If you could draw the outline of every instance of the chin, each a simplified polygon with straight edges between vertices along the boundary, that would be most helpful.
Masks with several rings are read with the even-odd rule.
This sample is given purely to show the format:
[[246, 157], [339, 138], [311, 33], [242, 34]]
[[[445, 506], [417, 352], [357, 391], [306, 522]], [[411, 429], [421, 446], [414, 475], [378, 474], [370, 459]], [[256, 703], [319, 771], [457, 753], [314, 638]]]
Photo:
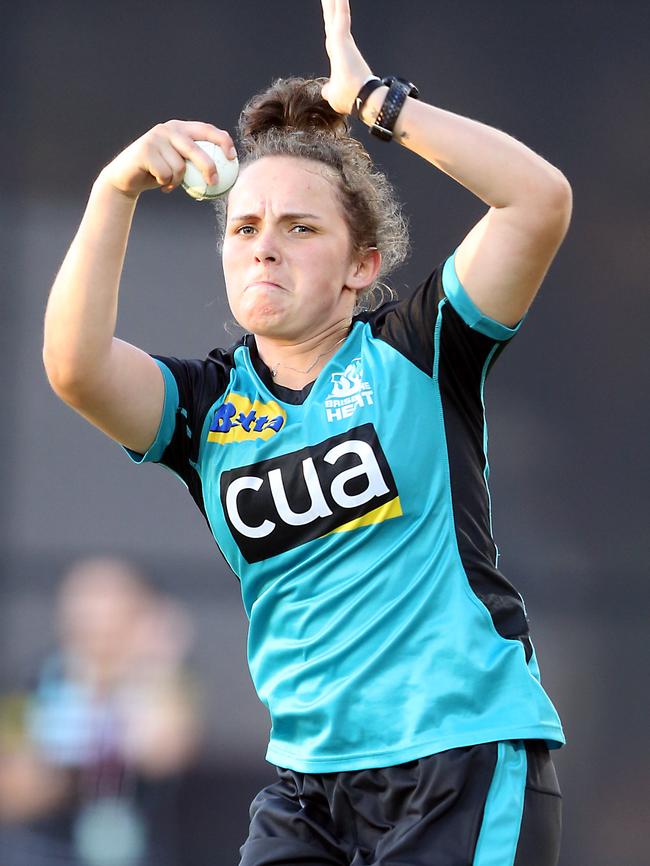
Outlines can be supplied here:
[[285, 336], [287, 330], [290, 330], [289, 323], [285, 317], [276, 310], [272, 309], [258, 309], [254, 311], [250, 311], [245, 315], [241, 317], [236, 317], [238, 321], [248, 332], [262, 336], [273, 337], [281, 337]]
[[295, 313], [291, 311], [286, 304], [278, 303], [277, 299], [261, 298], [257, 297], [254, 302], [238, 309], [236, 317], [239, 323], [248, 331], [262, 336], [277, 337], [285, 336], [287, 331], [292, 331], [292, 324], [295, 329]]

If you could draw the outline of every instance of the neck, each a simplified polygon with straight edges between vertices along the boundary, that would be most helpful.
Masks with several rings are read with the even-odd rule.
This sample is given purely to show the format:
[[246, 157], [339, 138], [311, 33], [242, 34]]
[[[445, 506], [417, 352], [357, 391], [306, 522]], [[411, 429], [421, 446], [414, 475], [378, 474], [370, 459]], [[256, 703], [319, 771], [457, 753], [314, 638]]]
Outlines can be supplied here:
[[314, 380], [342, 344], [349, 333], [351, 323], [349, 319], [336, 322], [319, 332], [308, 337], [291, 340], [279, 340], [255, 334], [255, 339], [259, 356], [272, 372], [274, 382], [288, 388], [299, 390]]

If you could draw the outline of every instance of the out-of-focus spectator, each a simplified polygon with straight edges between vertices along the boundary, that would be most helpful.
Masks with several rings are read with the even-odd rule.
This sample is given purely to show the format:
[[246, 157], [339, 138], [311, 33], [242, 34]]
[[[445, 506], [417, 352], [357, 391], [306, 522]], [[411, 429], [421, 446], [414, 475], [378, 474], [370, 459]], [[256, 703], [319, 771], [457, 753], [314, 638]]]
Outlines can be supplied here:
[[4, 825], [0, 838], [1, 866], [23, 863], [25, 850], [30, 847], [29, 866], [51, 863], [55, 847], [57, 862], [95, 866], [156, 866], [170, 862], [170, 846], [162, 843], [168, 834], [158, 832], [154, 812], [160, 808], [160, 791], [169, 792], [169, 781], [179, 777], [196, 759], [201, 741], [199, 694], [186, 668], [186, 657], [193, 639], [190, 619], [180, 604], [153, 589], [129, 563], [104, 556], [78, 562], [64, 578], [57, 601], [58, 648], [43, 662], [33, 693], [6, 697], [0, 711], [0, 820]]

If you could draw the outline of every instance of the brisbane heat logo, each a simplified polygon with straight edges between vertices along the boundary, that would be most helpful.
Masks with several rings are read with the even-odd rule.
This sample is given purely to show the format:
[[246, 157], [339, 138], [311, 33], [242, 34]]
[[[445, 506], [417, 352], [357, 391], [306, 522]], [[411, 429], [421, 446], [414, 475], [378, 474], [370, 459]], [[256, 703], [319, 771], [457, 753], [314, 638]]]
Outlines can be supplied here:
[[222, 444], [260, 439], [267, 440], [280, 431], [286, 422], [286, 414], [279, 404], [273, 401], [262, 403], [258, 401], [251, 401], [246, 397], [232, 392], [227, 399], [215, 412], [207, 438], [208, 442], [216, 442]]
[[220, 480], [220, 498], [227, 524], [244, 558], [250, 563], [258, 562], [334, 532], [348, 531], [401, 516], [402, 510], [396, 484], [374, 428], [368, 423], [309, 447], [222, 473]]
[[326, 414], [329, 422], [340, 420], [351, 417], [357, 408], [373, 404], [373, 392], [368, 382], [363, 381], [363, 370], [360, 358], [355, 358], [345, 369], [342, 373], [332, 373], [332, 389], [325, 401]]

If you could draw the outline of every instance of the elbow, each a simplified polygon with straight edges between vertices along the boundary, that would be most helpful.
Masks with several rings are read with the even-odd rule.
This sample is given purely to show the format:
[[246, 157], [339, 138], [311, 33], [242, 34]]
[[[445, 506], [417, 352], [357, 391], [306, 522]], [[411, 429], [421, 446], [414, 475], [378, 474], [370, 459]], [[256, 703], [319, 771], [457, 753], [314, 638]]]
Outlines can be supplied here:
[[58, 394], [58, 390], [61, 380], [61, 375], [60, 364], [59, 366], [48, 347], [47, 343], [45, 341], [42, 351], [42, 361], [46, 376], [49, 383], [54, 392]]
[[44, 344], [42, 355], [43, 363], [48, 382], [54, 393], [64, 402], [72, 406], [78, 405], [83, 395], [88, 389], [88, 382], [81, 365], [72, 363], [68, 360], [64, 360], [58, 357]]
[[568, 222], [571, 216], [573, 205], [573, 193], [571, 185], [566, 177], [559, 169], [555, 169], [555, 175], [549, 191], [551, 201], [553, 209], [564, 215]]
[[52, 357], [46, 346], [43, 346], [42, 359], [47, 379], [51, 388], [57, 396], [67, 402], [66, 395], [69, 390], [74, 377], [59, 363]]
[[571, 219], [573, 207], [573, 194], [571, 185], [565, 176], [558, 170], [558, 178], [553, 189], [548, 207], [549, 219], [558, 236], [559, 242], [563, 240], [568, 230]]
[[554, 218], [561, 222], [565, 222], [567, 227], [570, 220], [573, 206], [573, 193], [571, 185], [565, 175], [557, 168], [547, 163], [547, 169], [545, 180], [539, 193], [541, 205], [550, 218]]
[[547, 163], [546, 168], [542, 182], [535, 185], [530, 191], [527, 203], [522, 211], [526, 213], [526, 222], [530, 229], [550, 240], [554, 239], [559, 245], [566, 234], [571, 220], [573, 205], [573, 194], [571, 185], [562, 172]]

